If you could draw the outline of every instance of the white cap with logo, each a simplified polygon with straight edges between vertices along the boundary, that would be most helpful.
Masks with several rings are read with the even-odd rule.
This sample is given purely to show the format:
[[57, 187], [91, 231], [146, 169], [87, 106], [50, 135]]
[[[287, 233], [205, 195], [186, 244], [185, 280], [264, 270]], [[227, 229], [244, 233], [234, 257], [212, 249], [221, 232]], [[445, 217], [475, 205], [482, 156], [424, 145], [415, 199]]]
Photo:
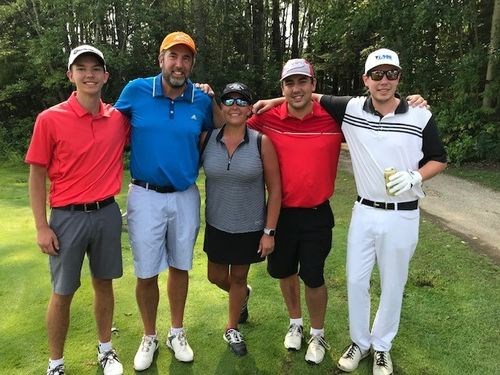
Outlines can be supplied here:
[[70, 53], [68, 61], [68, 70], [69, 70], [71, 66], [78, 57], [83, 54], [87, 53], [94, 54], [101, 61], [104, 68], [106, 70], [105, 62], [103, 53], [101, 51], [94, 47], [89, 45], [80, 45], [72, 50]]
[[376, 67], [380, 65], [391, 65], [401, 69], [398, 55], [393, 51], [389, 49], [383, 48], [375, 51], [369, 54], [366, 60], [365, 65], [365, 75], [371, 70]]
[[292, 75], [303, 75], [308, 76], [314, 78], [314, 70], [311, 64], [307, 60], [303, 59], [289, 59], [283, 67], [280, 81]]

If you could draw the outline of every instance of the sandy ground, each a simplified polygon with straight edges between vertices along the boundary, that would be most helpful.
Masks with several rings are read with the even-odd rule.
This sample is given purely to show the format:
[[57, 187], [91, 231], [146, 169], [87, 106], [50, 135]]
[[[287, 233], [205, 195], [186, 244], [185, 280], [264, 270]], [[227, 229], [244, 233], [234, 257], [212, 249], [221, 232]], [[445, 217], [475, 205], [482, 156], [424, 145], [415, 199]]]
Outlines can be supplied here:
[[[420, 202], [420, 206], [425, 216], [447, 228], [468, 243], [478, 252], [488, 256], [496, 263], [500, 264], [500, 193], [465, 180], [444, 174], [441, 174], [425, 182], [423, 186], [426, 196]], [[351, 170], [348, 148], [344, 145], [341, 154], [340, 167], [347, 170]]]

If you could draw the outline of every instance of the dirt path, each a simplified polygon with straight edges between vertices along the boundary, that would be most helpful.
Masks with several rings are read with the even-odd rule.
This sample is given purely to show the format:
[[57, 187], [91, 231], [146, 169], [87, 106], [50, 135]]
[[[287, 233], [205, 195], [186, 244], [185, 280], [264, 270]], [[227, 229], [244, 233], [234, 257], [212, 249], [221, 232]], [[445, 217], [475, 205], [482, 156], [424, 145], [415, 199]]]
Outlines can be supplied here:
[[[420, 201], [420, 206], [424, 214], [428, 216], [453, 232], [467, 242], [480, 253], [487, 255], [496, 263], [500, 263], [500, 193], [468, 181], [444, 174], [441, 174], [424, 183], [424, 190], [427, 196]], [[347, 170], [351, 170], [350, 158], [347, 147], [343, 146], [341, 154], [340, 167]]]

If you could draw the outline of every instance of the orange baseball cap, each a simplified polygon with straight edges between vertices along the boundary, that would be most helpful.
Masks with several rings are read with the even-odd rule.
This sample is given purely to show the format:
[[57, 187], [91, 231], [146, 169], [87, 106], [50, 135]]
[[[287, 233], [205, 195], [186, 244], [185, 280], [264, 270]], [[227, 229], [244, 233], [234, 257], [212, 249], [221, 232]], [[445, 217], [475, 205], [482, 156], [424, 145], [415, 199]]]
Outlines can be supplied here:
[[171, 48], [175, 45], [182, 44], [187, 46], [193, 53], [193, 55], [196, 55], [196, 49], [195, 44], [192, 38], [188, 34], [181, 32], [177, 31], [169, 34], [165, 37], [160, 47], [160, 54], [164, 50]]

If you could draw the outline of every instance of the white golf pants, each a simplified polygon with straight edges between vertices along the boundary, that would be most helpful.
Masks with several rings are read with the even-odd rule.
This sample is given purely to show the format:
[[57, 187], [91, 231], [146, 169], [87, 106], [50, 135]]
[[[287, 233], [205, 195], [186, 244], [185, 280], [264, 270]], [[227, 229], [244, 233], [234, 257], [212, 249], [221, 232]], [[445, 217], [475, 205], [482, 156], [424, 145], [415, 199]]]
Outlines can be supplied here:
[[[371, 347], [378, 351], [389, 351], [399, 326], [404, 288], [407, 280], [409, 263], [413, 255], [418, 241], [419, 221], [420, 214], [419, 209], [407, 211], [393, 211], [369, 207], [356, 202], [354, 206], [348, 235], [347, 256], [347, 277], [349, 320], [351, 340], [357, 344], [363, 351], [367, 350]], [[376, 262], [379, 270], [381, 291], [379, 306], [370, 333], [370, 295], [369, 291], [371, 275]]]

